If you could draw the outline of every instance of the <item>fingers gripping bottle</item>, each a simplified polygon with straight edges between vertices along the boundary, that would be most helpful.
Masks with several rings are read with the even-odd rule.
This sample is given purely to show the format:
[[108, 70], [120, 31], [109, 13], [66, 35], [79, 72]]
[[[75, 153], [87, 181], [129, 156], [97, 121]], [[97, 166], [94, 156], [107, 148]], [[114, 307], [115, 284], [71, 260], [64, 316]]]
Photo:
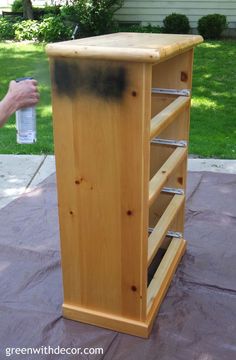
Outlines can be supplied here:
[[[36, 142], [37, 141], [36, 134], [36, 114], [35, 107], [28, 107], [26, 108], [22, 108], [16, 111], [16, 121], [17, 139], [17, 143], [20, 144], [32, 144]], [[28, 79], [32, 80], [34, 78], [30, 77], [23, 77], [25, 78], [20, 78], [16, 79], [16, 83], [17, 82], [23, 81]]]

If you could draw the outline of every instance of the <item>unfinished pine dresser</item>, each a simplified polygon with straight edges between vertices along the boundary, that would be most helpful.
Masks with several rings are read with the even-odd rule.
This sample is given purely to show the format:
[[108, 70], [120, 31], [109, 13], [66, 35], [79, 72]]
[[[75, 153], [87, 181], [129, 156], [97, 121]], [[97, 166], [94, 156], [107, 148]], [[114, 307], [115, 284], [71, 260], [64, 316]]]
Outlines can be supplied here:
[[67, 318], [143, 337], [148, 337], [155, 317], [186, 247], [186, 242], [183, 237], [185, 196], [193, 54], [193, 47], [202, 41], [202, 37], [195, 35], [117, 33], [108, 35], [69, 41], [47, 45], [46, 51], [50, 58], [57, 181], [64, 295], [63, 315]]

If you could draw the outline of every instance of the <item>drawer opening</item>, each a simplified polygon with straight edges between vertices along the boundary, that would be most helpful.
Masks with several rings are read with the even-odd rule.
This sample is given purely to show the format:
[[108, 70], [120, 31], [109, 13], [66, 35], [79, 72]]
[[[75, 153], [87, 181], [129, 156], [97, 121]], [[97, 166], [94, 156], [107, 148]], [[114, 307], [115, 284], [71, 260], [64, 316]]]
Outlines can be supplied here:
[[160, 248], [157, 252], [154, 258], [148, 268], [148, 274], [147, 285], [149, 286], [150, 283], [153, 278], [155, 273], [163, 258], [166, 252], [166, 249], [164, 249]]
[[[191, 49], [187, 51], [165, 61], [157, 64], [153, 65], [152, 70], [152, 88], [177, 89], [175, 90], [191, 89], [192, 79], [191, 69], [192, 61], [193, 50]], [[152, 107], [153, 113], [157, 113], [167, 106], [175, 97], [174, 95], [168, 95], [156, 94], [153, 97]]]
[[[182, 114], [185, 110], [189, 108], [190, 104], [190, 99], [189, 97], [181, 96], [176, 96], [174, 97], [172, 96], [167, 103], [166, 102], [164, 107], [159, 108], [159, 107], [152, 110], [151, 118], [151, 122], [150, 135], [151, 139], [156, 136], [172, 123], [176, 118], [177, 117]], [[152, 95], [152, 102], [154, 99], [154, 95]]]
[[151, 265], [148, 270], [148, 277], [147, 300], [147, 305], [146, 307], [148, 315], [153, 309], [155, 311], [158, 307], [164, 297], [172, 279], [174, 275], [176, 269], [181, 259], [186, 247], [186, 241], [182, 238], [171, 238], [168, 248], [166, 250], [160, 250], [157, 254]]
[[184, 189], [186, 180], [185, 179], [185, 175], [187, 156], [187, 148], [175, 148], [177, 149], [170, 148], [172, 149], [167, 149], [171, 155], [167, 157], [167, 152], [164, 153], [160, 152], [157, 153], [158, 156], [154, 156], [151, 152], [150, 172], [149, 191], [149, 208], [153, 204], [159, 195], [163, 187], [167, 187]]
[[169, 117], [168, 112], [163, 112], [155, 117], [151, 120], [150, 137], [151, 142], [158, 138], [169, 140], [184, 141], [188, 141], [189, 125], [189, 106], [184, 106], [179, 113], [175, 113], [174, 117], [165, 119], [166, 113]]
[[184, 215], [185, 195], [161, 193], [156, 200], [149, 210], [149, 223], [148, 252], [148, 265], [150, 265], [157, 253], [159, 249], [167, 249], [169, 242], [169, 232], [178, 234], [178, 237], [181, 237], [183, 232]]

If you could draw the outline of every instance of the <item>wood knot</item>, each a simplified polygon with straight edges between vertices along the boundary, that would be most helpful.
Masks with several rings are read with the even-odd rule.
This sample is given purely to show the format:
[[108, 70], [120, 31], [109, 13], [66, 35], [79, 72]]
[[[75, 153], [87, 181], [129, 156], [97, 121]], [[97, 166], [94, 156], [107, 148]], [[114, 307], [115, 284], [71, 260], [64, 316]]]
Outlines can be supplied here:
[[135, 97], [137, 96], [137, 92], [136, 91], [132, 91], [132, 96]]
[[182, 186], [183, 182], [183, 177], [178, 177], [178, 179], [177, 179], [180, 185], [181, 184]]
[[132, 285], [131, 288], [132, 291], [135, 292], [137, 291], [137, 287], [134, 285]]
[[188, 78], [188, 74], [186, 72], [182, 71], [181, 74], [181, 81], [183, 82], [187, 82]]
[[81, 183], [84, 179], [82, 177], [78, 180], [75, 180], [75, 184], [77, 185], [81, 184]]
[[129, 210], [126, 212], [128, 216], [132, 216], [133, 214], [132, 210]]

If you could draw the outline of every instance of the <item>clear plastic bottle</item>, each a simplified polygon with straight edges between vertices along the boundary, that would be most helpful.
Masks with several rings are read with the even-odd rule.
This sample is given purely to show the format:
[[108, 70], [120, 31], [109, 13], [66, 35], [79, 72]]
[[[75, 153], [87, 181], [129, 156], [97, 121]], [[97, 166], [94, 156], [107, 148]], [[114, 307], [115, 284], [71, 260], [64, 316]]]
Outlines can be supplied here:
[[[29, 107], [27, 108], [23, 108], [16, 111], [16, 121], [17, 139], [17, 143], [20, 144], [32, 144], [36, 142], [37, 141], [36, 126], [36, 114], [35, 107]], [[28, 79], [32, 80], [33, 78], [29, 77], [26, 77], [22, 78], [16, 79], [16, 82], [24, 81]]]

